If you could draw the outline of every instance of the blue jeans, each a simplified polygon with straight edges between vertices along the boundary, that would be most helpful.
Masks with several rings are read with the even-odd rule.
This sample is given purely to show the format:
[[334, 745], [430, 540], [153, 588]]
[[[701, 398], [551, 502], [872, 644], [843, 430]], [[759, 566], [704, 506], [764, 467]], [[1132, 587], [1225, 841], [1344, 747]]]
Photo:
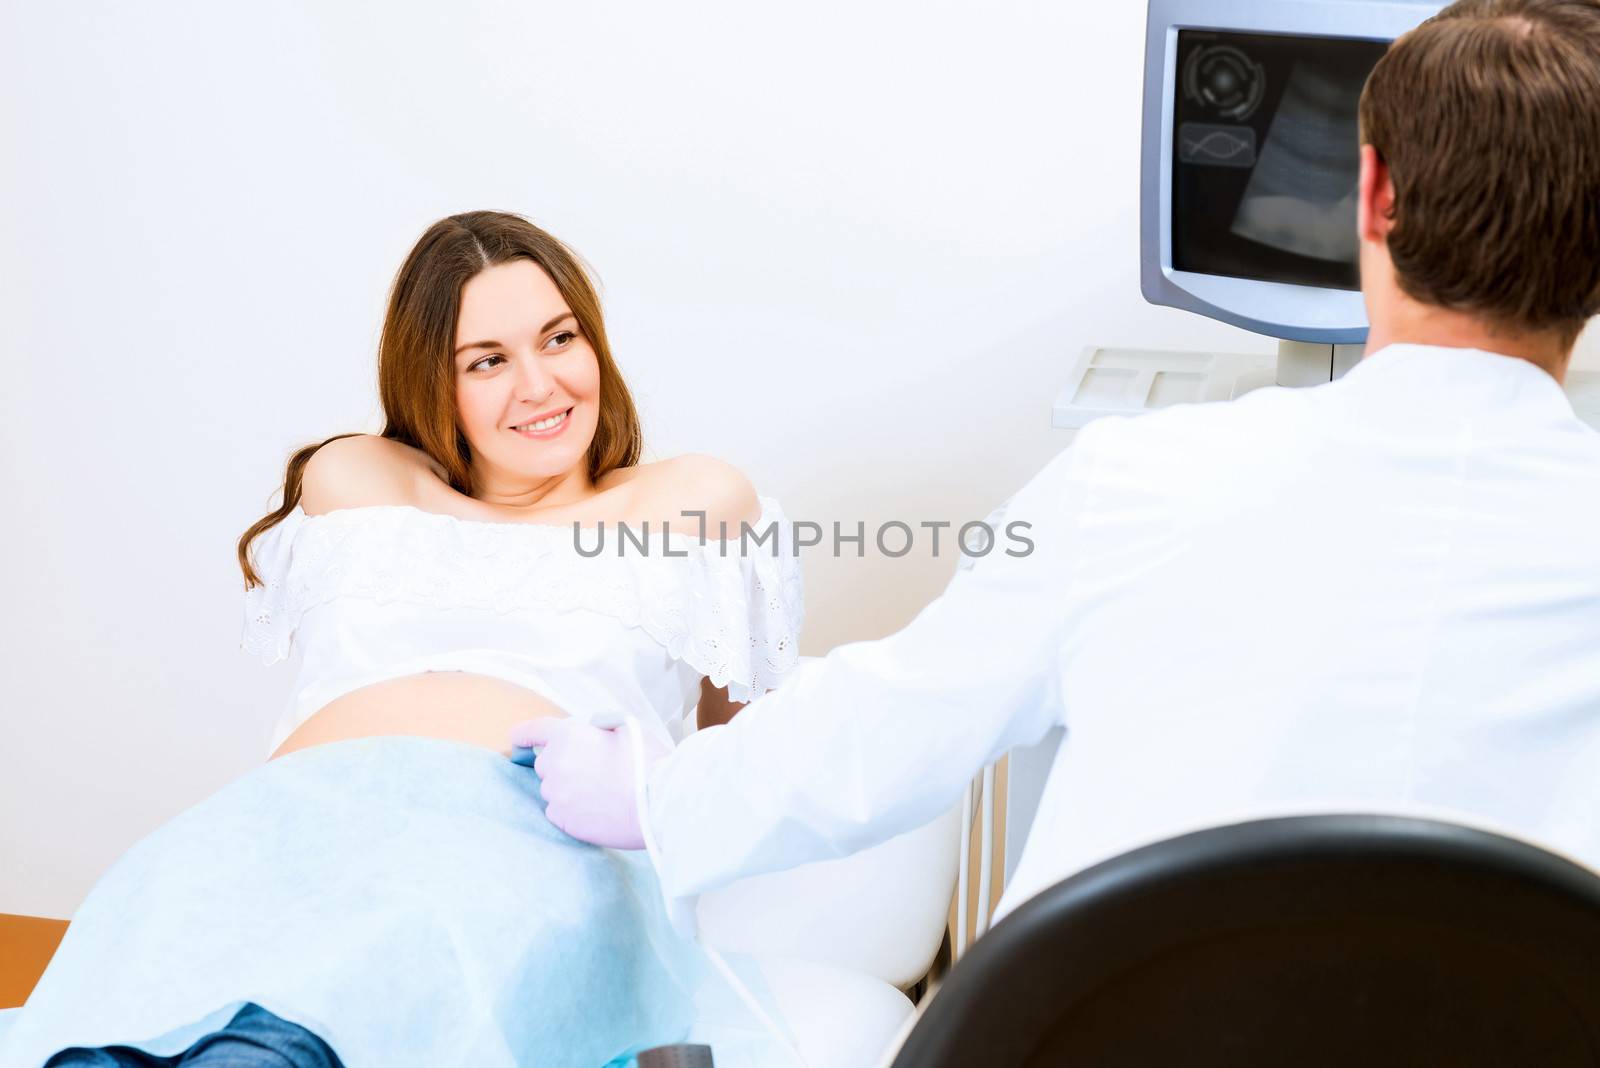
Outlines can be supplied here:
[[311, 1031], [282, 1019], [254, 1003], [246, 1003], [222, 1029], [206, 1035], [176, 1056], [159, 1056], [126, 1046], [66, 1049], [52, 1056], [44, 1068], [239, 1068], [344, 1068], [335, 1053]]

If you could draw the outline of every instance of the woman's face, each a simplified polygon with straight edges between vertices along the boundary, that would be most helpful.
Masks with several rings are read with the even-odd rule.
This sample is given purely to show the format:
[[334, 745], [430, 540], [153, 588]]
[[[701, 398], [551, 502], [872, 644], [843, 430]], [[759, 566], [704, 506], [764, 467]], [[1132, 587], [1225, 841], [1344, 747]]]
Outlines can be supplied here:
[[598, 424], [599, 368], [595, 353], [557, 287], [541, 267], [525, 258], [485, 268], [464, 285], [456, 334], [454, 363], [458, 417], [473, 452], [474, 467], [502, 489], [514, 492], [517, 485], [562, 476], [581, 469]]

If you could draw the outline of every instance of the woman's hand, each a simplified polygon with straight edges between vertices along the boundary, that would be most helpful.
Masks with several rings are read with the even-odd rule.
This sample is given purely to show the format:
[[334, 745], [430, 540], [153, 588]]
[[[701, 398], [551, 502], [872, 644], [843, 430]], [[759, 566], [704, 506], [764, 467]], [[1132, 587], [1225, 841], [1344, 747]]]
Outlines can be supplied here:
[[645, 846], [637, 803], [638, 779], [671, 751], [663, 743], [639, 730], [644, 750], [644, 767], [636, 769], [632, 743], [625, 728], [601, 729], [575, 718], [541, 717], [518, 724], [509, 731], [514, 762], [527, 763], [518, 750], [540, 749], [533, 763], [550, 822], [574, 838], [609, 848], [639, 849]]

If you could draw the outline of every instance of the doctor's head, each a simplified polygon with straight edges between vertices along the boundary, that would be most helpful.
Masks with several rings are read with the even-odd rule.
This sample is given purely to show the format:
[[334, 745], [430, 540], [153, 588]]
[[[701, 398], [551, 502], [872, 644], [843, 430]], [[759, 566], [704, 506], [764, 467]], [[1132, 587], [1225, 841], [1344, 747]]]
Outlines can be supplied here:
[[558, 240], [516, 214], [482, 211], [451, 216], [432, 225], [421, 237], [396, 275], [380, 342], [378, 387], [387, 422], [383, 435], [420, 447], [444, 467], [454, 488], [469, 495], [510, 496], [554, 479], [573, 477], [587, 481], [638, 461], [641, 435], [635, 407], [609, 350], [597, 293], [577, 257]]
[[1450, 322], [1475, 324], [1492, 334], [1553, 355], [1561, 370], [1586, 321], [1600, 312], [1600, 0], [1460, 0], [1395, 42], [1370, 76], [1361, 100], [1362, 157], [1359, 211], [1362, 286], [1373, 330], [1369, 350], [1392, 340], [1425, 341], [1430, 330], [1448, 334]]

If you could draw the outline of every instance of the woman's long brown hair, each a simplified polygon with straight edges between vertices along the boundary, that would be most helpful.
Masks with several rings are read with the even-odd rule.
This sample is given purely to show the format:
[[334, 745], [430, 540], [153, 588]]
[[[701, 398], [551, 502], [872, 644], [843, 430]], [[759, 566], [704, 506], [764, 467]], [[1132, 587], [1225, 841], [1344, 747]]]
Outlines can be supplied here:
[[[462, 288], [483, 269], [518, 259], [530, 259], [550, 276], [592, 347], [599, 365], [600, 395], [597, 429], [586, 458], [590, 479], [639, 462], [643, 439], [634, 403], [610, 352], [596, 289], [577, 256], [560, 241], [518, 215], [481, 210], [448, 217], [431, 226], [412, 249], [393, 282], [380, 342], [378, 378], [385, 425], [380, 436], [423, 450], [446, 471], [448, 483], [459, 492], [471, 494], [470, 449], [457, 417], [453, 354]], [[285, 518], [300, 503], [303, 469], [317, 450], [330, 441], [357, 435], [347, 432], [298, 449], [288, 460], [281, 506], [256, 522], [242, 534], [236, 551], [247, 589], [263, 583], [249, 559], [249, 547], [256, 537]]]

